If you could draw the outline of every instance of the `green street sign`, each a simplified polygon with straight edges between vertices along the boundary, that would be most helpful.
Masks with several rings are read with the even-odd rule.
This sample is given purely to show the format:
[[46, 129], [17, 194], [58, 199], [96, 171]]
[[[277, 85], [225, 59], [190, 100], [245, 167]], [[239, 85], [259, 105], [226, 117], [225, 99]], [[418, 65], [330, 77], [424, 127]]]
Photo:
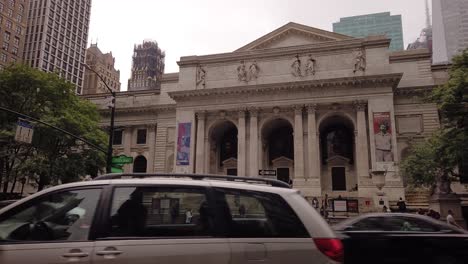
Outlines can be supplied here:
[[120, 165], [127, 164], [132, 164], [133, 162], [133, 157], [125, 156], [126, 155], [121, 155], [119, 156], [114, 156], [112, 159], [112, 164]]
[[111, 173], [122, 173], [125, 171], [121, 168], [111, 167]]

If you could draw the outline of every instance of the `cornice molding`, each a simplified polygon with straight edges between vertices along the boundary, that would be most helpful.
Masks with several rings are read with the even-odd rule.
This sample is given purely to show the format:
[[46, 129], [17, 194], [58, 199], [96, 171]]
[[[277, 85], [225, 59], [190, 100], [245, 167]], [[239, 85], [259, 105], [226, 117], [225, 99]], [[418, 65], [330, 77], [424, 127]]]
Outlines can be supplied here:
[[[159, 113], [164, 112], [175, 111], [176, 110], [176, 106], [177, 105], [174, 104], [170, 105], [154, 105], [150, 106], [134, 107], [116, 107], [115, 112], [118, 113], [145, 113], [143, 112], [152, 113]], [[105, 116], [110, 115], [110, 110], [108, 109], [99, 109], [100, 114]]]
[[339, 78], [314, 80], [282, 83], [266, 84], [251, 86], [246, 85], [231, 87], [224, 87], [209, 89], [192, 90], [182, 91], [176, 91], [168, 93], [171, 98], [177, 101], [187, 100], [191, 98], [211, 96], [220, 96], [244, 94], [255, 94], [268, 92], [287, 91], [296, 91], [305, 90], [313, 88], [318, 88], [342, 86], [357, 86], [361, 87], [366, 85], [373, 86], [377, 86], [390, 85], [394, 91], [395, 90], [403, 74], [401, 73], [395, 73], [391, 74], [388, 74]]
[[361, 38], [331, 41], [322, 42], [305, 45], [292, 46], [267, 49], [263, 49], [244, 51], [198, 56], [192, 56], [182, 57], [180, 61], [177, 62], [180, 67], [194, 67], [199, 64], [222, 63], [245, 60], [256, 60], [264, 58], [281, 57], [293, 57], [297, 54], [318, 54], [323, 55], [327, 52], [344, 51], [351, 51], [356, 49], [382, 47], [389, 46], [390, 42], [390, 39], [379, 37], [369, 37], [367, 38]]
[[403, 51], [394, 52], [390, 53], [389, 58], [390, 63], [401, 62], [411, 61], [422, 60], [430, 60], [431, 58], [431, 53], [426, 49], [421, 49], [417, 50], [413, 50]]
[[431, 65], [431, 70], [434, 71], [447, 71], [451, 68], [452, 64], [433, 64], [435, 65]]
[[397, 88], [395, 91], [395, 95], [418, 95], [423, 95], [438, 86], [425, 86], [423, 87], [413, 87], [401, 88]]

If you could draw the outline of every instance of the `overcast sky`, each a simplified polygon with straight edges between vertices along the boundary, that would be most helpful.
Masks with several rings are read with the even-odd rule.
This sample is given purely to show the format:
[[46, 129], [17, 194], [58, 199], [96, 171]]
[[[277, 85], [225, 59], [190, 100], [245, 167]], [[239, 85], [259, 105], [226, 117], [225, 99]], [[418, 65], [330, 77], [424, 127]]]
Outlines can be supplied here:
[[291, 21], [326, 30], [332, 31], [332, 22], [338, 22], [341, 17], [391, 11], [391, 15], [402, 14], [404, 45], [414, 41], [418, 37], [421, 30], [425, 25], [425, 0], [238, 0], [234, 1], [218, 0], [92, 0], [89, 42], [98, 42], [98, 47], [104, 52], [112, 52], [116, 59], [116, 68], [121, 71], [122, 90], [127, 90], [127, 82], [130, 75], [133, 45], [147, 39], [156, 40], [161, 48], [166, 51], [165, 72], [178, 72], [177, 62], [181, 56], [213, 54], [232, 51], [262, 36]]

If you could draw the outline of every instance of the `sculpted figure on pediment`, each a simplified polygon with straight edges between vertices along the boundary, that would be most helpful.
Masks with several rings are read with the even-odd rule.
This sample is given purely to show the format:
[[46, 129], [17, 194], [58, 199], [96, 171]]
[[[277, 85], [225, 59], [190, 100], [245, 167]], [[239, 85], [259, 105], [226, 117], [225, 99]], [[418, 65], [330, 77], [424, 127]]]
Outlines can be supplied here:
[[316, 67], [316, 61], [313, 57], [312, 59], [312, 55], [309, 55], [308, 61], [307, 62], [305, 71], [306, 75], [315, 75]]
[[256, 61], [252, 61], [254, 62], [250, 65], [249, 70], [249, 80], [256, 79], [258, 78], [259, 70], [260, 70], [258, 66]]
[[239, 81], [242, 81], [247, 82], [247, 72], [245, 64], [246, 63], [242, 60], [237, 68], [238, 78]]
[[205, 87], [206, 81], [206, 72], [201, 65], [199, 65], [197, 66], [196, 79], [196, 84], [197, 86], [201, 84], [204, 88]]
[[366, 61], [365, 54], [363, 50], [359, 50], [355, 57], [355, 60], [353, 73], [356, 73], [357, 71], [361, 71], [365, 72], [366, 68]]
[[293, 76], [297, 77], [301, 77], [302, 75], [301, 65], [301, 61], [298, 54], [297, 56], [296, 54], [295, 59], [291, 65], [291, 72]]

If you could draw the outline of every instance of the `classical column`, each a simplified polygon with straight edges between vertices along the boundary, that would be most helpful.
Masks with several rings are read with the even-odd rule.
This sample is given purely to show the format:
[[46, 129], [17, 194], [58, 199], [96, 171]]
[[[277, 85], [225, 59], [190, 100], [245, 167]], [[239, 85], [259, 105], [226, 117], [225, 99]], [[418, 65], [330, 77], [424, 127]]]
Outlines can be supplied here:
[[259, 168], [258, 163], [258, 152], [259, 148], [258, 137], [259, 139], [258, 130], [258, 110], [254, 108], [250, 110], [250, 134], [249, 145], [250, 161], [249, 159], [250, 164], [249, 169], [250, 167], [249, 175], [247, 176], [251, 176], [253, 177], [258, 176], [258, 172]]
[[303, 143], [304, 145], [303, 138], [303, 116], [302, 111], [303, 105], [295, 106], [294, 133], [294, 168], [295, 172], [294, 179], [304, 178], [304, 148]]
[[148, 168], [150, 169], [146, 170], [150, 173], [153, 173], [155, 169], [154, 166], [155, 158], [156, 138], [156, 132], [157, 126], [156, 124], [152, 124], [147, 126], [148, 136], [148, 147], [149, 151], [148, 162]]
[[237, 175], [240, 176], [246, 176], [246, 122], [245, 117], [246, 111], [242, 109], [240, 111], [239, 109], [238, 130], [238, 155], [237, 159], [238, 167]]
[[369, 177], [369, 166], [368, 143], [368, 136], [366, 124], [366, 118], [365, 113], [366, 103], [361, 101], [355, 102], [354, 106], [357, 113], [357, 124], [356, 147], [356, 153], [357, 171], [358, 177]]
[[[132, 135], [133, 127], [129, 126], [128, 126], [124, 128], [123, 132], [123, 136], [124, 154], [127, 156], [132, 156], [131, 153], [132, 139]], [[128, 173], [132, 172], [133, 164], [126, 164], [128, 165], [124, 165], [124, 172]]]
[[319, 179], [320, 173], [320, 168], [319, 145], [317, 136], [316, 113], [316, 104], [307, 105], [307, 111], [308, 115], [307, 122], [308, 128], [307, 126], [308, 136], [308, 154], [309, 174], [309, 178], [315, 178]]
[[204, 161], [205, 155], [205, 116], [206, 116], [205, 112], [200, 112], [196, 114], [197, 118], [197, 126], [196, 157], [196, 163], [195, 172], [198, 173], [204, 173], [205, 159]]

